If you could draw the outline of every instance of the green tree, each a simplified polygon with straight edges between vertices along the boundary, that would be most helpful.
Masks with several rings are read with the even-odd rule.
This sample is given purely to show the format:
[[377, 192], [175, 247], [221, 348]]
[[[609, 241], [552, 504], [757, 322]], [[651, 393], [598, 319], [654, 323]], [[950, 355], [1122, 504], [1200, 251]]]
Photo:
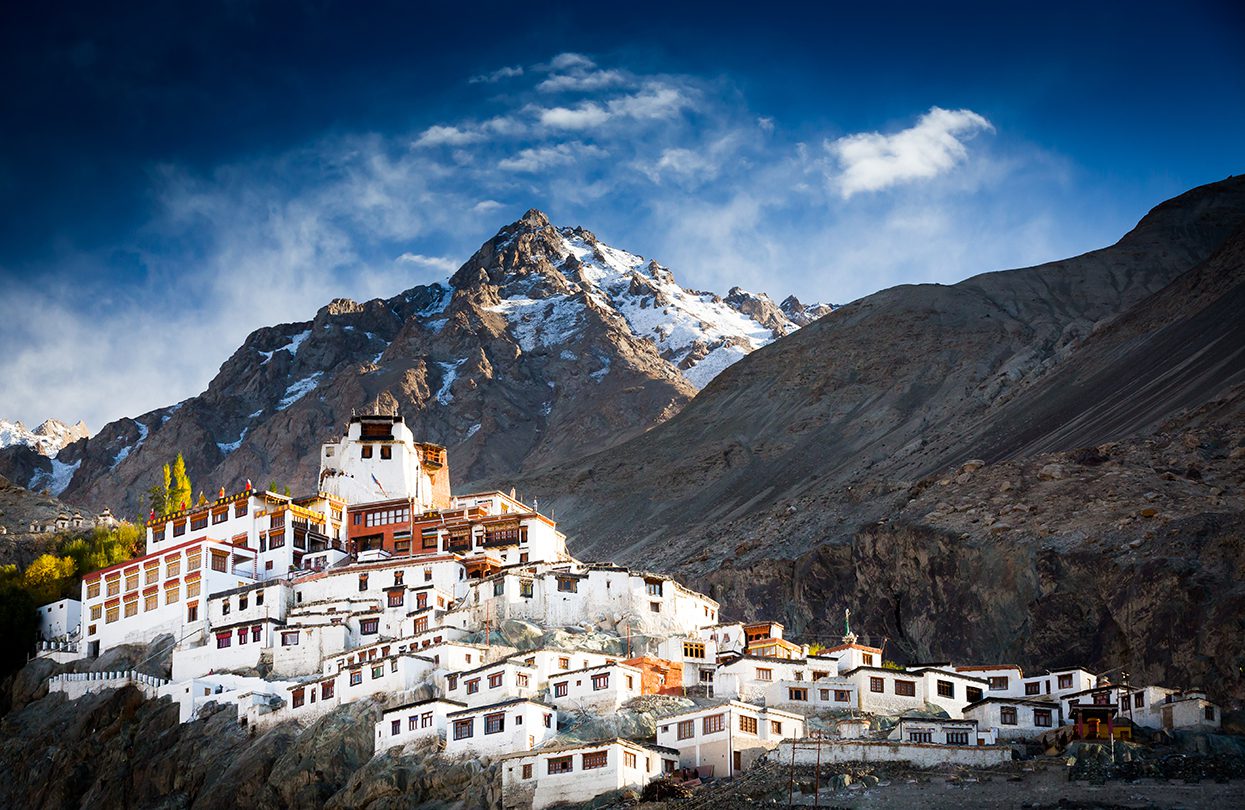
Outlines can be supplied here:
[[193, 488], [187, 473], [183, 455], [179, 452], [174, 462], [171, 474], [170, 497], [169, 511], [176, 511], [193, 506]]
[[167, 462], [162, 469], [162, 483], [155, 484], [148, 490], [151, 510], [158, 516], [166, 515], [173, 510], [170, 503], [171, 495], [171, 471], [170, 466]]

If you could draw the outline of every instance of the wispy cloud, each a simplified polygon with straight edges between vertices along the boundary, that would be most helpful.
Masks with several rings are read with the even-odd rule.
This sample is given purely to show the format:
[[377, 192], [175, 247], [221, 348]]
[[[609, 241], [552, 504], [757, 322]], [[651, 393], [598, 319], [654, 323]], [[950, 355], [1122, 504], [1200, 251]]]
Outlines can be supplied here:
[[425, 147], [445, 145], [459, 146], [478, 142], [484, 139], [484, 135], [479, 131], [467, 129], [461, 129], [457, 126], [435, 125], [423, 131], [413, 143], [414, 147]]
[[538, 84], [537, 89], [545, 93], [568, 92], [586, 92], [599, 90], [623, 84], [627, 81], [625, 74], [618, 70], [596, 70], [594, 71], [580, 71], [553, 75]]
[[490, 84], [498, 82], [505, 79], [517, 78], [524, 74], [524, 70], [522, 66], [506, 66], [485, 74], [476, 75], [468, 79], [468, 82], [473, 84], [486, 83]]
[[459, 264], [456, 260], [439, 256], [426, 256], [418, 253], [406, 252], [397, 257], [396, 262], [448, 272], [452, 272], [458, 269]]
[[861, 192], [876, 191], [916, 180], [933, 178], [948, 171], [966, 159], [968, 152], [965, 141], [984, 130], [993, 131], [993, 126], [982, 116], [968, 109], [952, 110], [932, 107], [913, 127], [888, 135], [875, 132], [854, 134], [827, 142], [825, 147], [837, 161], [841, 171], [835, 180], [844, 199]]
[[605, 150], [597, 146], [576, 141], [547, 146], [523, 149], [512, 157], [501, 160], [498, 165], [502, 170], [524, 172], [536, 172], [559, 166], [565, 166], [585, 157], [601, 157], [606, 154]]

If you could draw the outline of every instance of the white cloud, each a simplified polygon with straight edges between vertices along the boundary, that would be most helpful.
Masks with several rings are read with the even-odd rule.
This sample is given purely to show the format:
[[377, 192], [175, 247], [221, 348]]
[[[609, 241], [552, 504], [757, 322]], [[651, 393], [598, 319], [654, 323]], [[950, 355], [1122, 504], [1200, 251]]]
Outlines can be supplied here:
[[545, 69], [553, 71], [568, 71], [578, 69], [582, 70], [594, 68], [596, 64], [593, 60], [582, 54], [571, 52], [564, 52], [553, 57], [549, 64]]
[[516, 156], [501, 160], [498, 164], [499, 168], [509, 171], [534, 172], [557, 166], [569, 165], [582, 158], [603, 157], [607, 152], [597, 146], [575, 141], [548, 146], [523, 149]]
[[552, 75], [537, 85], [537, 89], [543, 92], [584, 92], [598, 90], [626, 83], [626, 76], [619, 70], [598, 70], [592, 71]]
[[539, 119], [541, 124], [547, 127], [561, 129], [585, 129], [603, 125], [610, 117], [610, 113], [595, 103], [588, 102], [575, 108], [559, 107], [544, 109], [539, 112]]
[[498, 209], [504, 207], [503, 204], [495, 200], [487, 199], [476, 203], [472, 208], [473, 211], [477, 213], [487, 213]]
[[692, 100], [676, 88], [659, 85], [652, 85], [641, 92], [610, 100], [607, 104], [610, 114], [639, 119], [657, 119], [670, 117], [692, 105]]
[[506, 66], [486, 74], [483, 74], [471, 77], [468, 81], [470, 83], [495, 83], [504, 79], [515, 78], [523, 75], [524, 73], [522, 66]]
[[835, 180], [842, 197], [846, 199], [860, 192], [880, 190], [915, 180], [933, 178], [948, 171], [967, 157], [967, 149], [963, 141], [983, 130], [993, 131], [992, 125], [982, 116], [970, 110], [948, 110], [933, 106], [913, 127], [890, 135], [875, 132], [855, 134], [827, 142], [825, 147], [837, 161], [841, 171]]
[[418, 253], [406, 252], [399, 256], [395, 261], [404, 264], [409, 264], [449, 272], [456, 271], [461, 264], [447, 257], [433, 256], [426, 256]]
[[480, 132], [454, 126], [434, 125], [423, 131], [412, 145], [416, 147], [427, 147], [443, 145], [464, 145], [479, 142], [485, 138]]

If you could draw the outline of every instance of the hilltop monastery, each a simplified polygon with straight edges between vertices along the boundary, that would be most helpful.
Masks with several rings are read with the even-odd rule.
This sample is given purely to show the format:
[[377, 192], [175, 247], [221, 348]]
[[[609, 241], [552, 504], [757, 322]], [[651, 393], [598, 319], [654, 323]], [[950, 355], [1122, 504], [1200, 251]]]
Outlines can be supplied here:
[[[73, 696], [126, 683], [180, 704], [182, 722], [192, 722], [208, 701], [236, 706], [239, 721], [257, 730], [290, 719], [306, 724], [345, 703], [373, 697], [386, 707], [373, 732], [376, 753], [412, 746], [410, 755], [481, 758], [499, 762], [506, 808], [534, 808], [644, 785], [660, 776], [732, 778], [782, 741], [813, 737], [906, 747], [920, 763], [967, 754], [1010, 759], [1010, 741], [1058, 733], [1065, 738], [1127, 736], [1135, 729], [1218, 728], [1219, 710], [1204, 693], [1115, 683], [1081, 668], [1034, 672], [1008, 665], [957, 666], [947, 661], [899, 668], [845, 627], [842, 643], [815, 651], [786, 638], [779, 623], [722, 621], [718, 602], [663, 575], [572, 558], [554, 520], [505, 492], [451, 493], [445, 447], [417, 441], [399, 415], [352, 417], [343, 437], [322, 445], [318, 492], [295, 498], [249, 489], [147, 522], [146, 555], [91, 573], [82, 582], [81, 600], [64, 599], [40, 609], [44, 638], [40, 654], [65, 662], [171, 634], [175, 641], [170, 682], [128, 672], [53, 675], [50, 687]], [[592, 720], [655, 704], [652, 695], [670, 696], [646, 739], [584, 738]]]

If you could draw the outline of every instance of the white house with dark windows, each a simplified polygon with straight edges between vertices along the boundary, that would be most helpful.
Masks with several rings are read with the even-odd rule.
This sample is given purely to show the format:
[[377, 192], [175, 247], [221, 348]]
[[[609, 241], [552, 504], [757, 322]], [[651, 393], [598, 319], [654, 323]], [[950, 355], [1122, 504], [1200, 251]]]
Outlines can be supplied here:
[[557, 734], [557, 711], [555, 707], [536, 701], [519, 698], [492, 704], [459, 709], [446, 714], [447, 732], [444, 752], [450, 755], [497, 756], [518, 751], [528, 751], [541, 745]]
[[727, 777], [737, 775], [749, 767], [765, 752], [773, 748], [783, 739], [798, 739], [805, 735], [805, 719], [801, 714], [735, 701], [728, 701], [716, 706], [695, 709], [662, 718], [657, 723], [657, 745], [678, 751], [680, 768], [696, 768], [701, 776]]
[[501, 763], [503, 806], [506, 810], [538, 810], [559, 803], [584, 801], [598, 795], [627, 788], [639, 789], [654, 779], [677, 768], [677, 752], [660, 746], [647, 745], [623, 739], [613, 739], [551, 746], [528, 752], [513, 753], [503, 757]]
[[968, 719], [908, 717], [901, 717], [888, 736], [891, 740], [910, 743], [969, 746], [992, 744], [994, 740], [992, 732], [988, 732], [984, 738], [979, 732], [977, 720]]
[[467, 708], [463, 703], [443, 698], [432, 698], [398, 705], [385, 710], [375, 727], [375, 753], [394, 747], [400, 747], [412, 742], [430, 739], [446, 740], [449, 714]]
[[561, 711], [579, 710], [605, 714], [617, 711], [624, 703], [642, 694], [641, 672], [638, 668], [621, 663], [613, 662], [557, 674], [549, 678], [548, 700]]
[[980, 734], [992, 733], [997, 740], [1006, 740], [1034, 737], [1063, 725], [1064, 716], [1062, 708], [1058, 702], [1052, 700], [997, 697], [988, 697], [966, 706], [963, 711], [963, 718], [976, 721]]

